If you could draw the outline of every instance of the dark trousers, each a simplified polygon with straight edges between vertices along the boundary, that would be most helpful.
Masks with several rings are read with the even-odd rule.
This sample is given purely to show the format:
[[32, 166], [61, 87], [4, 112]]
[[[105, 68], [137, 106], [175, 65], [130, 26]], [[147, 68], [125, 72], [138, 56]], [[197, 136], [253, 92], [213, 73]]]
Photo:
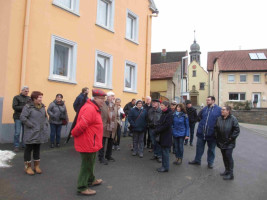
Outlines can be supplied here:
[[61, 131], [62, 125], [60, 124], [54, 124], [50, 123], [50, 140], [51, 144], [55, 144], [54, 143], [56, 137], [56, 144], [59, 144], [60, 142], [61, 135]]
[[169, 170], [169, 156], [170, 148], [168, 147], [161, 147], [162, 153], [162, 167], [167, 170]]
[[133, 132], [133, 152], [136, 153], [143, 154], [144, 143], [143, 139], [144, 141], [144, 132]]
[[26, 144], [26, 146], [24, 150], [24, 161], [27, 162], [27, 161], [31, 161], [31, 154], [33, 150], [33, 159], [35, 160], [39, 160], [40, 158], [40, 145], [42, 144]]
[[86, 190], [90, 184], [91, 185], [95, 180], [94, 171], [95, 166], [96, 154], [95, 152], [93, 153], [80, 153], [82, 161], [79, 175], [78, 179], [78, 183], [77, 190], [80, 192]]
[[115, 139], [114, 144], [115, 146], [119, 146], [120, 145], [121, 131], [121, 127], [118, 123], [117, 128], [117, 130]]
[[[103, 137], [103, 145], [102, 149], [99, 150], [99, 155], [98, 153], [99, 160], [100, 160], [104, 158], [104, 154], [105, 154], [105, 158], [109, 159], [110, 157], [111, 159], [112, 152], [113, 140], [110, 136], [110, 138]], [[108, 140], [107, 143], [108, 141], [106, 151], [105, 153], [105, 146], [106, 140]]]
[[232, 175], [233, 175], [234, 161], [232, 156], [233, 150], [233, 148], [229, 149], [221, 149], [222, 157], [223, 155], [223, 160], [225, 168], [225, 172], [226, 171]]
[[145, 131], [144, 136], [144, 146], [150, 147], [151, 143], [150, 135], [149, 130], [149, 129], [148, 127]]
[[[189, 123], [190, 133], [190, 144], [193, 144], [194, 134], [195, 124], [197, 123]], [[188, 143], [188, 139], [186, 139], [185, 142], [186, 145]]]

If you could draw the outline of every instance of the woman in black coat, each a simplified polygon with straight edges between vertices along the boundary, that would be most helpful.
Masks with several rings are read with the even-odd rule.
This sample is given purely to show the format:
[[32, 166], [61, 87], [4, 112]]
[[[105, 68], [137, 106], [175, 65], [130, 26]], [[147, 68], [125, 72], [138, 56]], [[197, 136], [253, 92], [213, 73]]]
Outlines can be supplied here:
[[215, 132], [217, 145], [221, 150], [225, 167], [225, 171], [219, 175], [223, 176], [224, 181], [225, 180], [230, 180], [234, 179], [233, 170], [234, 166], [234, 162], [232, 156], [233, 150], [235, 147], [235, 141], [238, 136], [240, 132], [240, 130], [239, 125], [237, 120], [231, 113], [231, 107], [229, 106], [223, 106], [221, 110], [222, 116], [220, 116], [217, 120], [215, 127]]
[[162, 111], [162, 114], [159, 120], [155, 130], [155, 134], [158, 135], [159, 135], [159, 142], [162, 149], [162, 167], [157, 169], [158, 172], [168, 172], [169, 170], [169, 155], [170, 149], [172, 145], [172, 129], [173, 117], [171, 109], [169, 107], [170, 105], [168, 101], [163, 101], [160, 106]]

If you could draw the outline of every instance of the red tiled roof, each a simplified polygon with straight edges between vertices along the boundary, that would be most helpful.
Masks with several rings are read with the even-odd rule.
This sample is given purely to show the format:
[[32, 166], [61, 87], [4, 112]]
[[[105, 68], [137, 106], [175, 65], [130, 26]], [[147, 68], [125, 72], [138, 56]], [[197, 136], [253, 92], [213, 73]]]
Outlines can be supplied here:
[[160, 79], [169, 79], [173, 77], [178, 68], [181, 64], [180, 62], [173, 62], [171, 63], [167, 63], [155, 64], [151, 65], [151, 80]]
[[218, 62], [219, 70], [222, 71], [266, 71], [267, 69], [267, 59], [263, 60], [254, 60], [250, 59], [249, 53], [264, 53], [267, 58], [267, 49], [257, 49], [253, 50], [242, 50], [228, 51], [208, 52], [207, 70], [209, 71], [213, 71], [214, 63], [218, 58]]

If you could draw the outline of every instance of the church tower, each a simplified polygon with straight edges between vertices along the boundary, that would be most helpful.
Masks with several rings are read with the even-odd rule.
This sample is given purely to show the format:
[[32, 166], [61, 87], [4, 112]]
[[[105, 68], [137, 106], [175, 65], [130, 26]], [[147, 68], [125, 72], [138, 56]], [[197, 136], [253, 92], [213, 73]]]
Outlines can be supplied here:
[[201, 52], [200, 51], [200, 47], [198, 43], [196, 42], [195, 35], [195, 30], [194, 33], [194, 43], [190, 46], [190, 50], [191, 50], [189, 54], [190, 54], [190, 62], [194, 61], [195, 60], [200, 66], [200, 56]]

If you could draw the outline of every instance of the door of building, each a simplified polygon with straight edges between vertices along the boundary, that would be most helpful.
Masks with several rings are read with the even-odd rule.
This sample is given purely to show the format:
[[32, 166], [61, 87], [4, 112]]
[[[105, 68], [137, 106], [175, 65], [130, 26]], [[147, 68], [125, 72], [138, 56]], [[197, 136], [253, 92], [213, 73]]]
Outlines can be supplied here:
[[259, 93], [252, 93], [252, 103], [253, 107], [255, 107], [257, 108], [261, 107], [261, 97], [260, 99], [261, 94]]
[[192, 96], [190, 97], [192, 105], [193, 106], [197, 106], [197, 96]]

